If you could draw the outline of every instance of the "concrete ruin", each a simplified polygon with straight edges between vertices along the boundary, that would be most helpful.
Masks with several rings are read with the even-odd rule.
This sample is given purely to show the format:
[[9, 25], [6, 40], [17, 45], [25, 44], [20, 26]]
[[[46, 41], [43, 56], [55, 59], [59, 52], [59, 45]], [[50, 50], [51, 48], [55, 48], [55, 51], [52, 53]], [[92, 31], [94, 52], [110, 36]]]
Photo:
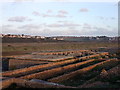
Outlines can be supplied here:
[[[109, 80], [111, 83], [110, 78], [112, 78], [117, 84], [117, 79], [115, 78], [119, 78], [120, 72], [119, 74], [120, 68], [119, 69], [120, 61], [116, 58], [109, 58], [109, 53], [107, 52], [95, 52], [83, 50], [83, 51], [74, 51], [51, 53], [44, 53], [46, 55], [50, 54], [59, 55], [57, 54], [70, 53], [75, 53], [77, 52], [81, 54], [86, 54], [78, 58], [74, 58], [74, 56], [73, 56], [66, 58], [52, 59], [48, 60], [42, 59], [24, 58], [12, 57], [11, 59], [13, 59], [17, 61], [23, 60], [28, 61], [45, 62], [42, 64], [36, 65], [28, 67], [12, 70], [10, 70], [10, 71], [8, 69], [10, 58], [9, 59], [4, 59], [2, 60], [8, 63], [3, 63], [4, 65], [6, 64], [7, 68], [4, 69], [8, 70], [1, 73], [2, 75], [0, 83], [2, 84], [2, 89], [11, 88], [9, 87], [16, 88], [86, 88], [86, 84], [87, 85], [88, 85], [87, 87], [94, 87], [96, 84], [98, 87], [102, 87], [100, 86], [103, 85], [109, 86]], [[99, 78], [103, 78], [107, 80], [104, 82]], [[95, 81], [98, 79], [100, 81]], [[43, 54], [43, 53], [39, 53], [39, 54]], [[87, 54], [84, 53], [88, 52]], [[71, 82], [72, 84], [72, 85], [70, 84]], [[119, 67], [114, 67], [117, 66]], [[105, 78], [108, 77], [107, 79]]]

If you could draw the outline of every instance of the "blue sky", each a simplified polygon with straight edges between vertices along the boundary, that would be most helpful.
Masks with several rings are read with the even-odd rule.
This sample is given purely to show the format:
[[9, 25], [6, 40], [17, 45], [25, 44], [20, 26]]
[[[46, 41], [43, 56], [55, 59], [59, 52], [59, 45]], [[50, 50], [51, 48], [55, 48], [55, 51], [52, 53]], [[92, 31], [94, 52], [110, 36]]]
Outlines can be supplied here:
[[36, 2], [7, 2], [5, 3], [0, 3], [0, 5], [3, 7], [1, 8], [2, 14], [2, 21], [0, 21], [0, 22], [2, 26], [2, 33], [6, 34], [10, 33], [11, 34], [26, 34], [31, 35], [50, 36], [61, 36], [65, 35], [70, 36], [96, 36], [100, 35], [113, 36], [117, 36], [118, 34], [118, 7], [116, 3], [114, 2]]

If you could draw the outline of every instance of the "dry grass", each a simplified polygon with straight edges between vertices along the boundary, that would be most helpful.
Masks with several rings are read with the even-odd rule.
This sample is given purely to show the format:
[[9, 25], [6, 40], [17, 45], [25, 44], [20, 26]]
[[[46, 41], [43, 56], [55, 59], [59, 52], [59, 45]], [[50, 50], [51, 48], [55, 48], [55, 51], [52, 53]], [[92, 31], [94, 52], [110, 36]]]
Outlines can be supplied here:
[[115, 43], [111, 42], [61, 42], [53, 43], [55, 42], [51, 42], [47, 43], [4, 43], [2, 44], [2, 48], [3, 52], [18, 51], [34, 51], [49, 50], [66, 50], [70, 49], [70, 50], [74, 49], [72, 50], [77, 49], [90, 49], [100, 47], [118, 47], [118, 43], [116, 42], [117, 43], [113, 42]]

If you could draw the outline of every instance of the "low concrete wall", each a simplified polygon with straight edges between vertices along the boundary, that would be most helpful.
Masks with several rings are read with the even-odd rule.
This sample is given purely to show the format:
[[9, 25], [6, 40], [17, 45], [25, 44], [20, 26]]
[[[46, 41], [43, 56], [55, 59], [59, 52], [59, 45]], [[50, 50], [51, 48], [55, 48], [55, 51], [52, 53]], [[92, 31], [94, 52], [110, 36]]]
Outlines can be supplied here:
[[[58, 83], [64, 81], [65, 81], [78, 75], [81, 74], [85, 73], [91, 70], [97, 66], [101, 66], [105, 63], [117, 62], [120, 62], [119, 60], [115, 59], [111, 59], [109, 60], [108, 60], [95, 64], [91, 66], [86, 67], [82, 69], [80, 69], [76, 71], [71, 72], [67, 74], [62, 75], [48, 80], [48, 81]], [[116, 64], [117, 64], [118, 63], [116, 63]]]
[[8, 71], [9, 69], [9, 58], [2, 58], [2, 71]]
[[40, 61], [36, 61], [22, 60], [10, 59], [9, 62], [9, 70], [14, 70], [27, 67], [38, 65], [49, 64], [46, 62], [41, 61], [43, 62]]
[[53, 85], [55, 84], [49, 84], [42, 82], [38, 82], [26, 80], [17, 78], [12, 78], [5, 80], [1, 82], [0, 83], [2, 83], [2, 89], [8, 89], [9, 86], [13, 84], [15, 84], [20, 87], [22, 87], [25, 88], [23, 87], [28, 88], [74, 88], [76, 87], [66, 86], [57, 84]]
[[59, 55], [68, 54], [81, 52], [91, 52], [88, 50], [80, 50], [76, 51], [71, 51], [59, 52], [46, 53], [38, 53], [36, 54], [45, 55]]
[[78, 59], [65, 60], [65, 61], [51, 63], [43, 65], [32, 66], [28, 68], [19, 69], [11, 71], [9, 71], [2, 73], [3, 76], [14, 77], [28, 74], [33, 73], [37, 71], [39, 71], [47, 69], [53, 67], [60, 67], [58, 66], [63, 65], [75, 62], [81, 60], [79, 59], [85, 60], [89, 58], [96, 57], [100, 56], [100, 54], [103, 55], [108, 55], [108, 53], [106, 52], [98, 54], [88, 56], [82, 57]]
[[[45, 79], [56, 76], [57, 75], [70, 71], [76, 69], [80, 66], [84, 64], [88, 64], [87, 63], [95, 61], [95, 59], [90, 59], [92, 60], [89, 60], [77, 63], [68, 65], [66, 66], [55, 68], [49, 70], [45, 70], [45, 71], [32, 74], [21, 77], [19, 78], [26, 79], [35, 79], [33, 78], [40, 79]], [[98, 61], [97, 59], [96, 61]]]
[[[111, 80], [112, 79], [113, 79], [120, 76], [120, 64], [106, 71], [106, 75], [102, 75], [100, 74], [93, 78], [87, 81], [82, 85], [78, 86], [78, 88], [86, 88], [86, 86], [90, 85], [90, 84], [95, 82], [98, 81], [102, 81], [102, 80], [105, 82], [110, 82]], [[106, 81], [104, 81], [104, 80], [105, 80]], [[112, 82], [113, 82], [113, 81], [112, 80]]]
[[33, 73], [39, 70], [39, 71], [47, 69], [53, 67], [58, 67], [58, 66], [70, 63], [74, 62], [78, 59], [72, 59], [70, 60], [69, 60], [61, 62], [51, 63], [43, 65], [32, 66], [28, 68], [19, 69], [11, 71], [9, 71], [2, 73], [3, 76], [14, 77], [24, 75], [31, 73]]

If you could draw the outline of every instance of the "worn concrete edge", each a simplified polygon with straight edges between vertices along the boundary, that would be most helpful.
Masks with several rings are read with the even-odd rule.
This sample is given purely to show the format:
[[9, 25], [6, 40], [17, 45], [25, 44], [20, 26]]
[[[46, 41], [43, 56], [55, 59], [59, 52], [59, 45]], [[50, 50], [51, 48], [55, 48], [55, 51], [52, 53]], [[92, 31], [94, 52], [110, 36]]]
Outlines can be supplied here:
[[2, 85], [2, 89], [8, 88], [8, 87], [14, 83], [15, 84], [18, 86], [28, 88], [78, 88], [76, 87], [69, 86], [59, 85], [50, 85], [42, 83], [35, 82], [23, 79], [15, 78], [9, 78], [11, 79], [7, 79], [0, 82]]

